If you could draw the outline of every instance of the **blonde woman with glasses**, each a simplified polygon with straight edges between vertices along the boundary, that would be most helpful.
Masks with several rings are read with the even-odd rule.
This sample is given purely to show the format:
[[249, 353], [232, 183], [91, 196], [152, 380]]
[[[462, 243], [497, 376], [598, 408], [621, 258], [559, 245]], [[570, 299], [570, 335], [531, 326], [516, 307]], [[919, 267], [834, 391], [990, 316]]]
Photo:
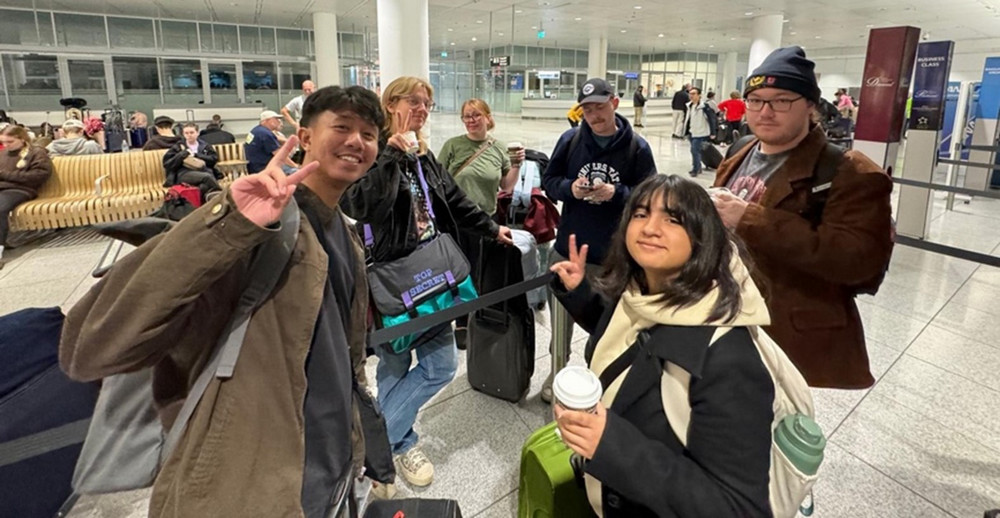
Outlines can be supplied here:
[[[385, 121], [376, 162], [366, 175], [351, 186], [341, 206], [345, 213], [362, 224], [370, 225], [374, 239], [371, 252], [376, 264], [405, 257], [443, 232], [456, 240], [460, 229], [512, 245], [510, 229], [498, 225], [463, 192], [429, 149], [422, 130], [434, 105], [432, 86], [424, 79], [404, 76], [396, 79], [383, 90], [381, 101]], [[457, 368], [457, 351], [451, 322], [425, 331], [410, 350], [398, 354], [385, 345], [373, 344], [380, 359], [377, 370], [378, 397], [386, 420], [389, 441], [401, 475], [412, 486], [427, 486], [433, 481], [434, 469], [426, 454], [418, 447], [418, 435], [413, 428], [419, 409], [452, 380]], [[382, 485], [374, 491], [377, 497], [391, 497], [395, 492], [393, 485]], [[410, 369], [414, 352], [417, 357], [417, 365]], [[337, 158], [353, 161], [356, 157], [345, 155]]]

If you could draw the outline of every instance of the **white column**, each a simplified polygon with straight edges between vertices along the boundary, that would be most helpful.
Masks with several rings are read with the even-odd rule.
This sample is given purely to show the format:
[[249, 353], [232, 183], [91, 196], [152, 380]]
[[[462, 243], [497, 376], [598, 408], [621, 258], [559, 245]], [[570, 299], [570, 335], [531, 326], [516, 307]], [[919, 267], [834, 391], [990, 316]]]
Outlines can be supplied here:
[[753, 19], [752, 40], [750, 49], [750, 53], [747, 76], [749, 76], [758, 65], [772, 52], [781, 46], [781, 40], [783, 25], [783, 14], [770, 15], [760, 16]]
[[725, 55], [722, 67], [722, 88], [718, 95], [721, 101], [729, 98], [729, 93], [736, 88], [736, 76], [738, 52], [728, 52]]
[[315, 56], [316, 70], [313, 80], [317, 88], [341, 84], [337, 31], [337, 22], [335, 13], [319, 12], [313, 14], [313, 39]]
[[429, 25], [428, 0], [377, 0], [377, 16], [380, 82], [383, 89], [396, 78], [403, 76], [415, 76], [429, 81]]
[[589, 42], [588, 63], [588, 79], [596, 77], [604, 79], [607, 74], [607, 58], [608, 40], [606, 35], [592, 36]]

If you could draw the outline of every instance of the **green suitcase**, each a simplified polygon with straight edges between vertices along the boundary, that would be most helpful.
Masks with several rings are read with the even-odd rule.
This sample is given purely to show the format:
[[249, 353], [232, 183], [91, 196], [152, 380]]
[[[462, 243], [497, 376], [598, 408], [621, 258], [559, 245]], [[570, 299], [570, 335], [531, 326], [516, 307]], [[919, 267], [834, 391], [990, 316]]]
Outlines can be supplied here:
[[521, 457], [518, 510], [518, 518], [585, 518], [595, 516], [590, 506], [583, 486], [576, 478], [570, 459], [573, 453], [563, 442], [556, 429], [556, 423], [552, 422], [535, 431], [524, 444]]

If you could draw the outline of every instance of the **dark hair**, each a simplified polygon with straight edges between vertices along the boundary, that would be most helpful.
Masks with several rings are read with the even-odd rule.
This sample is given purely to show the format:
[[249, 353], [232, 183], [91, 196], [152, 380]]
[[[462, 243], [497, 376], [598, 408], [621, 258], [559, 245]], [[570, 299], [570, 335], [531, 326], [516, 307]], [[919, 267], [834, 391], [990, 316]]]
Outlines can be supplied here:
[[313, 118], [326, 111], [335, 112], [348, 111], [353, 113], [363, 120], [372, 124], [379, 130], [384, 126], [384, 116], [379, 99], [373, 92], [362, 87], [357, 85], [344, 88], [339, 86], [329, 86], [318, 89], [307, 97], [303, 105], [300, 126], [305, 127], [309, 126]]
[[715, 92], [713, 91], [709, 91], [706, 96], [709, 99], [713, 99], [715, 96]]
[[654, 175], [643, 182], [633, 190], [612, 241], [600, 275], [595, 282], [595, 287], [610, 300], [618, 300], [631, 282], [636, 283], [643, 292], [648, 292], [648, 284], [643, 270], [629, 253], [626, 244], [626, 230], [636, 210], [649, 205], [657, 194], [661, 194], [665, 205], [664, 209], [679, 219], [691, 242], [691, 256], [659, 300], [667, 306], [685, 307], [695, 305], [717, 286], [720, 294], [707, 321], [732, 322], [742, 308], [741, 287], [729, 267], [735, 253], [743, 256], [739, 240], [725, 228], [706, 190], [696, 183], [675, 175]]
[[690, 87], [688, 91], [689, 93], [689, 94], [693, 91], [697, 91], [697, 92], [700, 96], [701, 92], [701, 89], [697, 87]]
[[183, 124], [182, 128], [193, 128], [197, 131], [199, 128], [197, 124], [193, 122], [188, 122], [184, 124]]

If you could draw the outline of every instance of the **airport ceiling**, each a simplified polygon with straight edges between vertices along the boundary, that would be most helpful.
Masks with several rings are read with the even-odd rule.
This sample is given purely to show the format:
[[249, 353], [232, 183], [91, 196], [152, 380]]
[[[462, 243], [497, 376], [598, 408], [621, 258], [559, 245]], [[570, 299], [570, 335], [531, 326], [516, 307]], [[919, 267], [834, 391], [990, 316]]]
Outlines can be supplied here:
[[[688, 50], [716, 52], [748, 52], [754, 15], [784, 14], [782, 45], [797, 44], [810, 49], [852, 48], [864, 52], [869, 28], [902, 25], [918, 26], [932, 40], [980, 40], [1000, 37], [1000, 0], [694, 0], [687, 2], [660, 0], [628, 0], [620, 3], [606, 0], [429, 0], [431, 51], [485, 48], [509, 43], [555, 47], [587, 48], [591, 35], [606, 33], [612, 51], [645, 52]], [[51, 10], [312, 28], [311, 12], [336, 12], [340, 31], [376, 33], [376, 0], [4, 0], [4, 5]], [[545, 31], [544, 39], [538, 39], [539, 30]]]

